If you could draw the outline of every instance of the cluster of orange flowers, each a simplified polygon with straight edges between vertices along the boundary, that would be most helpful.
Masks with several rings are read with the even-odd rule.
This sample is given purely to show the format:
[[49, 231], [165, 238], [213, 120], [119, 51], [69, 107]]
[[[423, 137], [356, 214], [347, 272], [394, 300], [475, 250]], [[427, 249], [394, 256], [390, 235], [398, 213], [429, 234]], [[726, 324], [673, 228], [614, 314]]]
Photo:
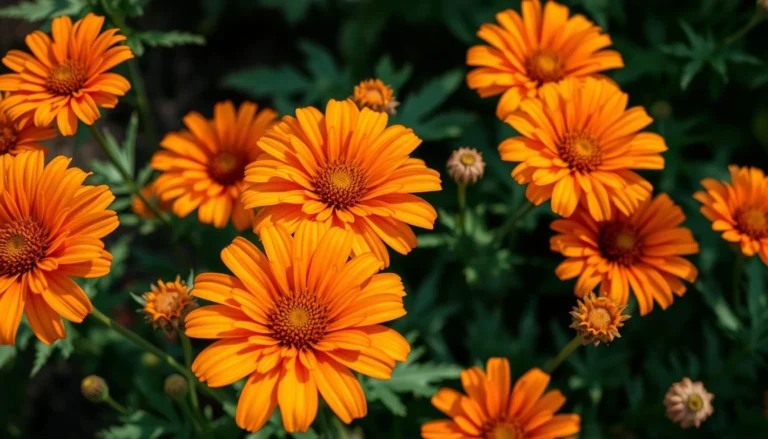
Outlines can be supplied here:
[[[422, 141], [409, 127], [387, 124], [397, 104], [392, 91], [377, 79], [359, 84], [350, 100], [330, 100], [324, 110], [304, 107], [278, 120], [277, 112], [246, 102], [237, 107], [229, 101], [216, 104], [211, 120], [194, 111], [184, 118], [185, 130], [166, 135], [150, 163], [161, 175], [143, 190], [144, 197], [182, 218], [196, 210], [200, 222], [218, 227], [253, 228], [265, 250], [238, 236], [220, 255], [232, 274], [204, 273], [197, 276], [190, 294], [182, 281], [160, 282], [145, 298], [151, 321], [164, 327], [184, 321], [187, 336], [215, 340], [192, 364], [193, 374], [212, 387], [226, 386], [246, 377], [235, 419], [244, 430], [259, 431], [279, 405], [286, 431], [306, 431], [317, 415], [319, 394], [344, 423], [366, 415], [366, 397], [353, 372], [388, 380], [396, 363], [406, 361], [411, 346], [400, 334], [382, 324], [404, 316], [404, 288], [398, 275], [379, 272], [390, 265], [389, 249], [407, 255], [417, 244], [411, 225], [431, 230], [438, 213], [416, 193], [441, 190], [440, 174], [411, 155]], [[611, 341], [626, 318], [620, 313], [633, 291], [643, 316], [657, 304], [666, 309], [697, 278], [697, 268], [682, 256], [699, 252], [681, 209], [665, 194], [652, 195], [653, 186], [634, 170], [663, 170], [664, 138], [642, 130], [653, 122], [642, 107], [627, 108], [628, 96], [599, 72], [624, 66], [602, 29], [558, 3], [523, 0], [521, 15], [511, 10], [497, 13], [498, 24], [484, 24], [477, 35], [488, 43], [469, 49], [467, 84], [482, 96], [501, 95], [496, 114], [521, 134], [499, 145], [502, 160], [518, 163], [511, 176], [526, 187], [526, 197], [537, 206], [551, 199], [552, 210], [564, 218], [552, 222], [551, 248], [567, 258], [555, 271], [561, 279], [578, 278], [574, 292], [585, 301], [574, 310], [575, 326], [587, 342]], [[14, 72], [0, 77], [0, 154], [0, 343], [13, 345], [23, 312], [37, 338], [48, 344], [66, 336], [61, 317], [80, 323], [93, 307], [73, 278], [99, 277], [109, 273], [112, 258], [102, 239], [118, 227], [117, 214], [107, 208], [115, 198], [107, 186], [83, 185], [88, 173], [68, 166], [71, 160], [59, 155], [45, 165], [46, 148], [37, 142], [55, 137], [54, 124], [62, 135], [74, 135], [79, 121], [92, 126], [100, 117], [100, 108], [112, 108], [131, 87], [126, 79], [108, 70], [134, 57], [116, 28], [103, 31], [104, 18], [91, 14], [73, 24], [68, 16], [53, 19], [50, 36], [38, 30], [25, 38], [31, 53], [12, 50], [1, 61]], [[513, 386], [507, 359], [489, 359], [486, 372], [474, 366], [460, 375], [466, 394], [443, 388], [431, 401], [452, 420], [428, 422], [422, 429], [423, 438], [555, 438], [578, 433], [581, 424], [578, 415], [555, 414], [566, 401], [560, 391], [545, 392], [550, 376], [538, 369], [529, 370]], [[695, 194], [712, 226], [749, 257], [756, 254], [768, 265], [768, 180], [761, 170], [731, 167], [732, 183], [703, 180], [706, 190]], [[456, 157], [455, 167], [473, 165], [478, 157]], [[153, 214], [138, 200], [133, 209], [146, 218]], [[195, 309], [189, 295], [215, 304]]]

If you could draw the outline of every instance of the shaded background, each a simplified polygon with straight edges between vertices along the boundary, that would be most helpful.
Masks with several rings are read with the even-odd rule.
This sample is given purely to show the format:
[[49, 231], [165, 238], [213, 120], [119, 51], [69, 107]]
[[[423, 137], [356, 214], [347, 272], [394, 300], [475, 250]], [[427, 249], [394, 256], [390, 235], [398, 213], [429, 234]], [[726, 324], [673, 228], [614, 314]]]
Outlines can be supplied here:
[[[369, 416], [354, 423], [350, 438], [416, 438], [422, 421], [442, 417], [428, 402], [439, 385], [458, 386], [458, 370], [496, 355], [509, 357], [515, 377], [551, 358], [571, 337], [568, 312], [575, 303], [572, 281], [560, 282], [553, 274], [562, 257], [549, 251], [549, 206], [542, 206], [524, 219], [513, 234], [500, 241], [493, 232], [520, 206], [524, 190], [508, 177], [513, 165], [499, 161], [496, 145], [515, 132], [494, 117], [496, 98], [482, 100], [464, 84], [466, 49], [479, 41], [473, 32], [502, 8], [520, 9], [516, 0], [256, 0], [250, 1], [108, 0], [115, 7], [130, 12], [127, 22], [134, 30], [131, 45], [144, 44], [145, 52], [139, 59], [159, 136], [182, 127], [181, 118], [191, 110], [211, 117], [215, 101], [249, 99], [287, 114], [298, 106], [323, 106], [327, 99], [348, 97], [357, 81], [377, 76], [393, 86], [401, 105], [394, 122], [406, 124], [425, 140], [415, 155], [443, 173], [444, 191], [425, 196], [441, 213], [434, 232], [418, 231], [421, 246], [406, 257], [394, 255], [390, 270], [404, 277], [408, 315], [393, 325], [413, 341], [414, 355], [389, 384], [364, 379], [369, 402]], [[633, 300], [629, 309], [634, 315], [614, 345], [582, 348], [554, 373], [553, 384], [569, 398], [565, 410], [583, 415], [583, 438], [706, 437], [756, 437], [768, 428], [764, 404], [768, 311], [764, 279], [767, 268], [756, 260], [748, 262], [745, 276], [739, 280], [747, 306], [733, 310], [731, 297], [733, 254], [700, 214], [692, 195], [703, 177], [726, 178], [728, 163], [765, 167], [768, 138], [768, 55], [766, 22], [729, 46], [721, 43], [749, 22], [755, 10], [753, 1], [580, 0], [564, 2], [605, 27], [627, 66], [610, 74], [630, 96], [630, 105], [643, 105], [656, 120], [650, 129], [664, 135], [669, 147], [664, 171], [644, 173], [658, 192], [668, 192], [683, 208], [702, 251], [692, 258], [701, 271], [700, 280], [666, 312], [658, 307], [642, 319]], [[189, 434], [162, 390], [162, 380], [171, 372], [87, 319], [83, 325], [69, 326], [70, 341], [46, 350], [21, 329], [19, 349], [0, 347], [0, 437], [151, 437], [153, 431], [174, 438]], [[128, 292], [144, 293], [151, 282], [206, 271], [224, 271], [218, 253], [237, 233], [196, 223], [196, 215], [175, 221], [172, 233], [141, 223], [128, 209], [129, 197], [82, 126], [75, 138], [58, 138], [51, 142], [52, 153], [73, 156], [77, 165], [96, 172], [93, 182], [108, 182], [117, 195], [122, 227], [109, 238], [115, 261], [111, 276], [85, 285], [96, 306], [181, 358], [181, 348], [145, 324]], [[702, 381], [715, 396], [715, 414], [697, 431], [683, 431], [663, 416], [662, 398], [669, 385], [685, 376]], [[456, 187], [444, 172], [447, 157], [458, 145], [479, 148], [488, 162], [485, 179], [469, 189], [470, 236], [459, 241], [454, 230]], [[88, 0], [42, 1], [36, 23], [4, 17], [0, 22], [0, 51], [23, 47], [23, 37], [63, 11], [77, 15]], [[90, 372], [105, 376], [116, 400], [144, 410], [142, 415], [120, 420], [106, 407], [86, 402], [79, 394], [79, 381]], [[122, 140], [133, 109], [128, 99], [99, 122]], [[137, 170], [143, 168], [158, 146], [148, 141], [141, 125], [135, 153]], [[242, 435], [210, 400], [218, 438]], [[138, 38], [143, 31], [186, 31], [186, 37]], [[205, 45], [175, 43], [197, 41], [204, 36]]]

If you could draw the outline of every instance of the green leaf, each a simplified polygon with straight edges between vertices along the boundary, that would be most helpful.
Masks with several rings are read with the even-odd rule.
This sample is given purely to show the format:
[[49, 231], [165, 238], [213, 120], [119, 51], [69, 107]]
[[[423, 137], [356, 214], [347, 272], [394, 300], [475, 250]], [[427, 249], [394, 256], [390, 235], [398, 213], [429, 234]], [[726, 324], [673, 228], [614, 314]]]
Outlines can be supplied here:
[[222, 87], [229, 88], [247, 95], [253, 98], [261, 98], [274, 95], [292, 95], [306, 90], [311, 84], [310, 80], [301, 72], [292, 67], [284, 66], [276, 68], [257, 67], [244, 69], [224, 76], [220, 84]]
[[0, 370], [7, 364], [11, 362], [16, 356], [17, 352], [17, 348], [14, 346], [0, 345]]
[[149, 31], [137, 32], [132, 35], [129, 40], [129, 44], [132, 48], [137, 56], [143, 55], [144, 51], [144, 45], [152, 47], [159, 47], [170, 48], [182, 45], [206, 45], [206, 40], [204, 36], [187, 32], [174, 30], [165, 32], [153, 30], [155, 31]]
[[414, 131], [425, 141], [435, 141], [450, 138], [458, 138], [462, 136], [465, 127], [477, 120], [477, 117], [472, 113], [462, 110], [456, 110], [442, 112], [434, 117], [422, 123], [417, 124], [413, 126]]
[[450, 95], [456, 90], [463, 80], [464, 74], [461, 70], [457, 69], [448, 72], [428, 82], [422, 89], [409, 95], [402, 106], [397, 118], [407, 126], [415, 126], [425, 116], [436, 109], [447, 100]]
[[704, 62], [700, 60], [692, 60], [686, 64], [683, 68], [680, 85], [683, 90], [686, 90], [695, 76], [699, 73], [704, 65]]
[[374, 69], [375, 76], [394, 89], [397, 96], [397, 91], [406, 83], [411, 76], [413, 70], [410, 64], [403, 65], [401, 69], [398, 70], [394, 65], [390, 56], [386, 55], [380, 58]]
[[417, 396], [427, 397], [431, 397], [438, 389], [437, 383], [444, 380], [453, 379], [457, 379], [462, 369], [461, 367], [448, 364], [420, 363], [415, 362], [424, 354], [424, 348], [412, 351], [407, 362], [398, 364], [393, 371], [392, 378], [388, 381], [376, 381], [394, 392], [401, 393], [411, 393]]
[[34, 1], [25, 1], [16, 5], [0, 8], [0, 17], [5, 18], [23, 19], [32, 22], [41, 21], [60, 16], [65, 15], [75, 16], [80, 14], [83, 9], [89, 4], [87, 0], [38, 0]]
[[371, 390], [366, 395], [369, 402], [379, 401], [393, 414], [397, 416], [403, 417], [407, 416], [407, 409], [398, 395], [389, 388], [385, 386], [373, 386]]
[[172, 434], [178, 430], [178, 427], [173, 424], [142, 410], [139, 410], [129, 415], [120, 418], [125, 424], [118, 426], [113, 426], [98, 433], [99, 439], [155, 439], [167, 434]]
[[47, 345], [43, 343], [38, 341], [35, 345], [35, 357], [32, 369], [30, 373], [30, 378], [36, 375], [48, 361], [52, 355], [54, 350], [55, 349], [53, 345]]

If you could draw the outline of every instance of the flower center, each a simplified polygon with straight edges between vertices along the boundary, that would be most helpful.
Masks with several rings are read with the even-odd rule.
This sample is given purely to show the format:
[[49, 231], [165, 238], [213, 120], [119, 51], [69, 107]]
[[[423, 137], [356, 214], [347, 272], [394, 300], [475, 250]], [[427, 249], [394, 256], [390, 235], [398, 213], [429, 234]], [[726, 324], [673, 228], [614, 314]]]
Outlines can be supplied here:
[[176, 291], [159, 292], [155, 299], [155, 308], [157, 312], [169, 316], [181, 314], [181, 295]]
[[605, 329], [611, 324], [612, 320], [610, 313], [606, 309], [602, 308], [594, 308], [589, 311], [587, 318], [588, 323], [595, 329]]
[[53, 68], [50, 73], [46, 81], [46, 88], [52, 93], [63, 96], [72, 94], [80, 90], [84, 85], [87, 79], [87, 71], [86, 67], [82, 62], [70, 60]]
[[329, 310], [327, 306], [319, 302], [316, 296], [308, 293], [295, 293], [288, 295], [283, 295], [277, 301], [268, 316], [268, 325], [273, 332], [272, 336], [280, 341], [280, 345], [303, 349], [320, 341], [324, 335], [329, 323]]
[[631, 226], [620, 221], [602, 223], [599, 235], [599, 247], [603, 256], [608, 260], [619, 263], [623, 265], [632, 265], [642, 249], [642, 243], [638, 238]]
[[550, 49], [541, 49], [529, 57], [526, 63], [526, 70], [529, 77], [539, 82], [551, 82], [563, 79], [565, 72], [565, 67], [562, 58], [554, 51]]
[[27, 218], [13, 222], [0, 226], [0, 275], [15, 275], [25, 273], [35, 267], [36, 263], [45, 257], [49, 245], [47, 229], [31, 218]]
[[471, 166], [476, 162], [476, 158], [473, 154], [469, 153], [466, 153], [461, 155], [460, 160], [461, 163], [466, 166]]
[[209, 168], [209, 172], [212, 178], [219, 183], [225, 186], [230, 186], [242, 180], [245, 174], [245, 160], [233, 153], [224, 151], [217, 154], [213, 159]]
[[703, 400], [701, 396], [697, 394], [693, 394], [689, 396], [686, 404], [689, 410], [693, 412], [698, 412], [703, 408], [704, 404]]
[[768, 236], [768, 220], [765, 209], [758, 206], [747, 206], [736, 211], [735, 218], [741, 232], [754, 239], [760, 239]]
[[366, 193], [366, 183], [364, 173], [358, 168], [353, 166], [340, 163], [335, 163], [327, 166], [320, 171], [313, 181], [313, 185], [317, 194], [320, 196], [323, 202], [338, 209], [344, 209], [356, 205]]
[[569, 164], [569, 168], [583, 172], [588, 172], [593, 170], [602, 163], [603, 155], [602, 149], [598, 143], [592, 136], [587, 133], [566, 133], [564, 138], [558, 146], [558, 151], [562, 159]]
[[17, 132], [13, 123], [4, 114], [0, 114], [0, 155], [8, 153], [15, 145], [17, 140]]
[[381, 91], [377, 89], [373, 88], [367, 90], [365, 96], [365, 100], [371, 104], [375, 104], [379, 105], [383, 104], [384, 97]]
[[513, 420], [499, 419], [493, 419], [482, 426], [481, 438], [486, 439], [522, 439], [524, 436], [523, 431], [519, 424]]

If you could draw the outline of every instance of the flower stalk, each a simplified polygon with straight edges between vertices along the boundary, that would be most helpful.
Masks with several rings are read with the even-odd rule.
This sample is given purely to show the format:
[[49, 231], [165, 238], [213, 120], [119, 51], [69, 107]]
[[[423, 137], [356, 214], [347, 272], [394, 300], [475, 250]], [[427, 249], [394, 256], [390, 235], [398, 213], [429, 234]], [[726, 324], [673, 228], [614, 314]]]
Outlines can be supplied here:
[[581, 335], [577, 335], [558, 353], [556, 357], [549, 361], [544, 368], [545, 372], [550, 375], [556, 370], [558, 366], [582, 345], [584, 340]]

